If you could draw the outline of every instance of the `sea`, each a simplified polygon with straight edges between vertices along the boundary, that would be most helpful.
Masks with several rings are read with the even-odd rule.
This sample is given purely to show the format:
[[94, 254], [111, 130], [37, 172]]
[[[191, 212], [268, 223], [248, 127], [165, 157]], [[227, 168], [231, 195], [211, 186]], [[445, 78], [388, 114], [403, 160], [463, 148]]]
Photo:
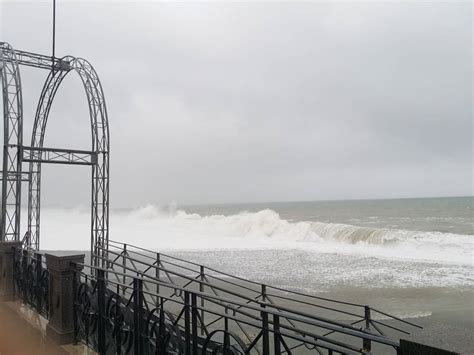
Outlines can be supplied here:
[[[110, 213], [110, 239], [135, 245], [212, 267], [224, 272], [266, 284], [334, 299], [370, 305], [396, 316], [414, 321], [424, 327], [402, 335], [416, 341], [469, 354], [474, 353], [474, 236], [473, 216], [474, 197], [451, 197], [447, 198], [415, 198], [411, 199], [283, 202], [209, 205], [150, 204], [134, 208], [112, 209]], [[41, 231], [41, 246], [43, 250], [59, 250], [88, 252], [90, 245], [90, 212], [88, 207], [66, 208], [42, 208]]]
[[[163, 252], [171, 252], [237, 275], [300, 290], [321, 291], [340, 286], [373, 287], [427, 287], [432, 286], [461, 287], [474, 285], [474, 227], [473, 211], [474, 197], [451, 197], [447, 198], [427, 198], [375, 200], [280, 202], [239, 204], [187, 205], [170, 204], [162, 207], [151, 204], [136, 208], [111, 209], [110, 239], [128, 243]], [[47, 208], [42, 211], [42, 249], [88, 250], [89, 246], [90, 211], [84, 207], [72, 208]]]

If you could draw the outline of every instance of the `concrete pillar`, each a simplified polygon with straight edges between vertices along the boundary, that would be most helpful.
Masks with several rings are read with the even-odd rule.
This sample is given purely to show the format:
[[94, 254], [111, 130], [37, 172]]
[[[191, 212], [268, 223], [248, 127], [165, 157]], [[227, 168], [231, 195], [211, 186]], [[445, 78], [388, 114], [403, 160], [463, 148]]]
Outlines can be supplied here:
[[57, 256], [46, 253], [46, 263], [49, 274], [49, 322], [46, 330], [47, 336], [51, 338], [60, 344], [66, 344], [74, 341], [74, 322], [73, 313], [74, 309], [73, 296], [73, 281], [74, 271], [79, 271], [83, 268], [80, 266], [74, 266], [74, 263], [84, 263], [85, 254], [62, 256]]
[[0, 244], [0, 301], [10, 301], [14, 300], [14, 252], [15, 248], [22, 248], [22, 242], [18, 241], [1, 241]]

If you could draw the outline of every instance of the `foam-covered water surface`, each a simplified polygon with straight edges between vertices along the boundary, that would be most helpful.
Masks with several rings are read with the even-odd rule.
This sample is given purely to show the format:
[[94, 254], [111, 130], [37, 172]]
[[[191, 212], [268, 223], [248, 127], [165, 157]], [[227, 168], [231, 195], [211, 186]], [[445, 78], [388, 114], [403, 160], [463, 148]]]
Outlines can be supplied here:
[[183, 251], [176, 251], [170, 252], [174, 255], [206, 265], [212, 266], [216, 269], [260, 282], [294, 290], [304, 291], [308, 293], [325, 292], [343, 287], [380, 288], [456, 287], [469, 288], [474, 285], [474, 275], [472, 266], [452, 264], [442, 265], [436, 263], [424, 262], [416, 263], [383, 258], [327, 253], [320, 253], [299, 249], [291, 250], [227, 250], [199, 252]]

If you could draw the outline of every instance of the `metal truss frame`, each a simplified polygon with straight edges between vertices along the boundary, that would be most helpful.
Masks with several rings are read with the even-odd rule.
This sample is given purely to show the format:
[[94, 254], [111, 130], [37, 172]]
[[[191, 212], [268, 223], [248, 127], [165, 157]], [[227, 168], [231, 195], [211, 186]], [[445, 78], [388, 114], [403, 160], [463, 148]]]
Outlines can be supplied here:
[[21, 198], [22, 167], [21, 156], [19, 151], [23, 141], [23, 108], [21, 82], [19, 66], [14, 49], [7, 43], [0, 42], [0, 64], [2, 84], [3, 104], [4, 128], [3, 166], [2, 177], [2, 207], [1, 230], [1, 240], [19, 240], [20, 232]]
[[57, 71], [65, 70], [67, 71], [71, 69], [68, 62], [62, 58], [58, 58], [35, 53], [27, 52], [28, 51], [15, 50], [15, 52], [18, 64], [37, 68], [46, 69], [51, 69]]
[[93, 165], [97, 163], [97, 153], [90, 151], [76, 150], [62, 149], [42, 148], [22, 147], [22, 161], [25, 162], [47, 163], [56, 164], [89, 165]]
[[[40, 244], [40, 218], [41, 172], [42, 163], [90, 165], [92, 171], [91, 188], [91, 256], [106, 255], [109, 237], [109, 157], [110, 141], [107, 110], [102, 86], [96, 72], [90, 63], [84, 59], [70, 56], [59, 58], [28, 52], [14, 50], [9, 44], [0, 42], [0, 60], [2, 79], [4, 115], [4, 156], [2, 176], [2, 225], [1, 240], [20, 240], [21, 181], [28, 181], [28, 229], [23, 240], [26, 247], [38, 251]], [[90, 151], [66, 149], [47, 148], [43, 146], [47, 123], [51, 107], [58, 89], [69, 72], [76, 72], [82, 81], [88, 104], [90, 117], [92, 149]], [[36, 111], [30, 147], [23, 146], [23, 114], [19, 65], [50, 70], [42, 90]], [[22, 162], [30, 163], [27, 173], [22, 172]]]

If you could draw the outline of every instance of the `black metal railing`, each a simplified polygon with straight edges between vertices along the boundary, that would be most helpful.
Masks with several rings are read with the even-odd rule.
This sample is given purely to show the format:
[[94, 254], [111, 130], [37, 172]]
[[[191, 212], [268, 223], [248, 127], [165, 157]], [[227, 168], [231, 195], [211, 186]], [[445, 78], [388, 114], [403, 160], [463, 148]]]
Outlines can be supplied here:
[[[163, 280], [177, 286], [190, 287], [197, 284], [200, 291], [206, 291], [227, 296], [236, 296], [251, 302], [260, 300], [276, 305], [283, 304], [290, 308], [294, 307], [305, 309], [308, 313], [315, 312], [331, 318], [350, 320], [357, 324], [363, 324], [368, 323], [372, 326], [389, 326], [382, 322], [380, 318], [396, 321], [409, 326], [420, 327], [415, 324], [392, 315], [382, 312], [363, 304], [331, 299], [274, 286], [264, 284], [217, 270], [213, 268], [195, 263], [173, 256], [145, 249], [131, 244], [109, 241], [108, 249], [99, 248], [108, 254], [107, 264], [110, 269], [120, 269], [124, 272], [138, 272], [148, 278]], [[396, 330], [406, 334], [406, 331], [400, 327], [395, 327]]]
[[[142, 273], [122, 272], [82, 265], [86, 270], [75, 274], [75, 320], [76, 338], [102, 354], [184, 354], [188, 355], [209, 354], [289, 354], [293, 353], [362, 354], [369, 353], [368, 343], [375, 343], [394, 351], [399, 347], [398, 342], [368, 330], [296, 310], [262, 301], [246, 302], [235, 298], [231, 299], [143, 277]], [[161, 287], [160, 294], [146, 289]], [[166, 291], [172, 291], [168, 296]]]
[[[187, 355], [222, 354], [345, 354], [396, 353], [400, 345], [394, 332], [408, 333], [402, 326], [420, 326], [365, 305], [334, 300], [258, 283], [169, 255], [158, 253], [131, 245], [111, 241], [107, 249], [98, 247], [98, 255], [94, 255], [94, 266], [83, 263], [70, 264], [73, 275], [73, 298], [74, 338], [76, 342], [82, 342], [101, 354], [183, 354]], [[16, 296], [48, 318], [49, 277], [44, 255], [24, 249], [16, 249], [14, 256], [14, 278]]]
[[[180, 287], [187, 290], [203, 292], [244, 303], [248, 305], [259, 305], [263, 303], [268, 307], [276, 311], [299, 311], [310, 317], [318, 314], [318, 319], [362, 330], [368, 333], [386, 336], [397, 337], [397, 333], [409, 334], [407, 327], [421, 327], [413, 323], [362, 304], [340, 301], [263, 284], [169, 255], [114, 241], [110, 241], [107, 250], [102, 249], [107, 257], [102, 259], [109, 270], [119, 270], [124, 274], [134, 274], [139, 275], [145, 279], [163, 282], [167, 285]], [[152, 285], [145, 283], [146, 291], [172, 298], [178, 297], [172, 288], [164, 289], [160, 284]], [[255, 336], [249, 333], [242, 324], [236, 321], [238, 330], [247, 344], [255, 340]], [[207, 319], [205, 312], [200, 310], [200, 319], [204, 324], [211, 326], [222, 319]], [[133, 281], [114, 273], [109, 276], [119, 283], [131, 285]], [[297, 325], [294, 320], [283, 315], [280, 320], [282, 324], [293, 327]], [[341, 337], [336, 331], [329, 329], [317, 335], [328, 337]], [[372, 341], [368, 339], [363, 339], [361, 348], [369, 352], [372, 348]], [[208, 301], [200, 299], [200, 306], [206, 309]], [[297, 344], [290, 350], [296, 350], [304, 344]]]
[[49, 273], [46, 267], [44, 255], [40, 253], [31, 251], [26, 249], [16, 248], [14, 255], [14, 287], [16, 297], [21, 300], [26, 304], [32, 307], [40, 314], [48, 319], [49, 307], [48, 297], [49, 289]]

